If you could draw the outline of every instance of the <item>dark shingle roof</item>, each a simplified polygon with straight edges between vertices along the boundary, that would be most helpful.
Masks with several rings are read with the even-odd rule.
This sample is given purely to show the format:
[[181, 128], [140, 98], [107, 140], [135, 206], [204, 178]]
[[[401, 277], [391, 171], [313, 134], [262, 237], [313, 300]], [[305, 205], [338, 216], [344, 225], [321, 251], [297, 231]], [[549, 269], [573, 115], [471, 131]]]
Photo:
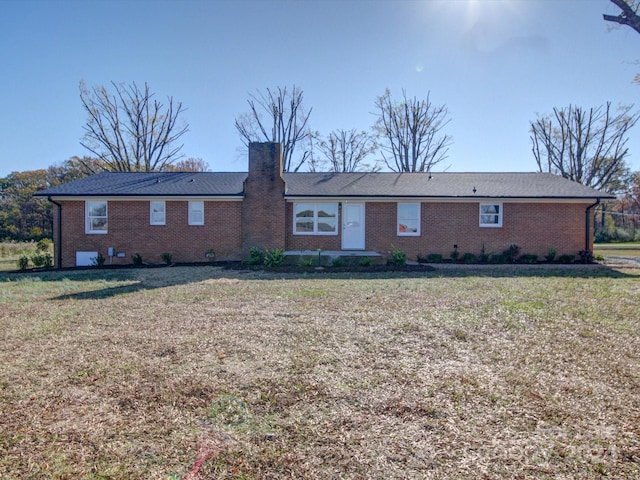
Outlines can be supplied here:
[[[377, 197], [468, 198], [509, 198], [590, 199], [615, 197], [552, 174], [540, 173], [402, 173], [379, 172], [378, 173], [283, 173], [287, 188], [286, 197]], [[159, 173], [137, 172], [106, 172], [38, 192], [37, 196], [67, 196], [88, 197], [111, 196], [167, 197], [178, 196], [243, 196], [246, 172], [167, 172]]]
[[103, 172], [89, 177], [38, 192], [37, 196], [168, 196], [242, 196], [244, 192], [244, 182], [248, 173], [224, 172], [161, 172]]
[[471, 198], [475, 197], [504, 198], [550, 198], [565, 199], [582, 198], [586, 199], [605, 198], [615, 198], [607, 194], [549, 173], [398, 173], [381, 172], [377, 173], [285, 173], [284, 177], [287, 187], [286, 195], [292, 197], [414, 197], [439, 198]]

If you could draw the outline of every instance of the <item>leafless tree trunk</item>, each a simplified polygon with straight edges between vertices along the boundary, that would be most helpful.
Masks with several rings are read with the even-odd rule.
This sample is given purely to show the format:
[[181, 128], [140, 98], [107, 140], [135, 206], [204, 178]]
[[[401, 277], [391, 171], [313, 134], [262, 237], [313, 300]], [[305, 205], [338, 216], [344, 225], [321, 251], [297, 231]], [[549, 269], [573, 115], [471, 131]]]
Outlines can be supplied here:
[[147, 83], [142, 90], [134, 83], [130, 85], [112, 83], [115, 93], [111, 94], [104, 86], [89, 88], [81, 81], [80, 86], [80, 97], [84, 108], [88, 115], [88, 120], [84, 128], [85, 134], [80, 144], [102, 160], [107, 168], [114, 171], [158, 171], [182, 157], [179, 153], [183, 145], [176, 145], [177, 140], [188, 131], [188, 125], [178, 126], [178, 119], [184, 110], [180, 102], [174, 105], [173, 97], [169, 97], [167, 107], [154, 98]]
[[243, 142], [248, 147], [249, 142], [278, 142], [282, 144], [283, 166], [284, 171], [293, 172], [298, 171], [310, 156], [309, 148], [298, 158], [294, 157], [295, 148], [311, 138], [307, 124], [311, 111], [305, 113], [303, 106], [303, 91], [294, 86], [290, 92], [285, 88], [279, 87], [275, 90], [267, 89], [266, 94], [259, 91], [247, 100], [251, 112], [243, 114], [235, 119], [235, 126], [239, 133]]
[[376, 171], [380, 169], [375, 164], [372, 166], [365, 162], [368, 156], [372, 154], [377, 148], [376, 140], [371, 135], [364, 131], [358, 132], [354, 129], [348, 131], [342, 129], [331, 132], [325, 139], [321, 139], [316, 146], [322, 154], [326, 162], [329, 166], [329, 171], [334, 172]]
[[[379, 116], [374, 128], [383, 140], [382, 149], [383, 158], [386, 164], [391, 170], [399, 172], [422, 172], [431, 170], [431, 168], [445, 159], [449, 146], [452, 142], [452, 137], [440, 133], [449, 121], [446, 106], [437, 106], [432, 103], [428, 93], [426, 100], [419, 100], [415, 97], [408, 99], [404, 90], [402, 100], [396, 104], [392, 99], [389, 89], [375, 101]], [[386, 151], [392, 157], [385, 156]]]
[[573, 106], [560, 109], [554, 108], [553, 115], [539, 117], [536, 121], [531, 122], [531, 133], [532, 149], [539, 171], [554, 173], [588, 186], [614, 193], [620, 190], [627, 183], [628, 171], [625, 160], [628, 154], [627, 142], [629, 129], [638, 121], [639, 114], [631, 111], [632, 107], [621, 107], [619, 113], [612, 115], [610, 101], [604, 107], [592, 108], [588, 110]]
[[640, 17], [637, 12], [640, 5], [636, 0], [609, 0], [623, 11], [617, 16], [603, 14], [603, 20], [629, 26], [639, 33], [640, 33]]

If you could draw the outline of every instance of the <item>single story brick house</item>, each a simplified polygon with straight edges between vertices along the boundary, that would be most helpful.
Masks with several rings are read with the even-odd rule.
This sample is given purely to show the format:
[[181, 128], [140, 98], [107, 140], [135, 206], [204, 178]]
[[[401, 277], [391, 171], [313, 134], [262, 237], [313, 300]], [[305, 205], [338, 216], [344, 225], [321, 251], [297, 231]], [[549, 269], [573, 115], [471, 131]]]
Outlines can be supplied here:
[[520, 246], [521, 252], [545, 256], [551, 246], [560, 254], [577, 254], [581, 249], [592, 249], [593, 208], [602, 200], [614, 197], [555, 175], [540, 173], [281, 173], [281, 145], [274, 143], [254, 143], [249, 146], [249, 172], [168, 172], [102, 173], [36, 193], [54, 203], [55, 266], [62, 267], [86, 265], [99, 253], [112, 264], [129, 264], [133, 253], [139, 253], [145, 261], [160, 262], [162, 253], [171, 252], [174, 262], [206, 262], [207, 251], [215, 251], [217, 261], [247, 258], [250, 247], [264, 249], [281, 248], [287, 250], [371, 251], [386, 255], [394, 248], [405, 251], [410, 260], [421, 254], [438, 253], [448, 258], [455, 246], [460, 253], [501, 252], [513, 244]]

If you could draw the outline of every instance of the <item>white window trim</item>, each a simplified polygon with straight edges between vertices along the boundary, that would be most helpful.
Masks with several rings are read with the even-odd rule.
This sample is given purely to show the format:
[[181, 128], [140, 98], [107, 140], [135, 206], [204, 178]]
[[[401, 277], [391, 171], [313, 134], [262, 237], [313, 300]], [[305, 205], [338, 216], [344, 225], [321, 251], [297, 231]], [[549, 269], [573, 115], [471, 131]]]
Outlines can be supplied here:
[[[108, 201], [104, 200], [85, 200], [85, 234], [108, 234]], [[105, 217], [107, 221], [107, 229], [103, 230], [92, 230], [91, 225], [89, 213], [90, 209], [89, 206], [93, 203], [105, 203]]]
[[[164, 201], [151, 201], [149, 202], [150, 212], [150, 225], [166, 225], [166, 202]], [[153, 210], [154, 204], [162, 204], [163, 206], [163, 216], [162, 221], [158, 222], [154, 222], [153, 215], [154, 211]]]
[[[205, 208], [204, 201], [189, 201], [188, 204], [188, 225], [193, 226], [202, 226], [206, 223], [204, 223]], [[202, 206], [202, 221], [200, 222], [196, 222], [192, 221], [192, 207], [196, 204], [201, 204]]]
[[[397, 236], [421, 236], [421, 202], [398, 202], [397, 207], [396, 224]], [[400, 232], [400, 209], [401, 205], [417, 205], [417, 232]]]
[[[503, 224], [503, 220], [504, 208], [502, 202], [483, 202], [479, 204], [479, 226], [482, 228], [502, 228]], [[498, 216], [498, 223], [483, 223], [482, 220], [483, 213], [482, 212], [482, 207], [486, 205], [490, 205], [492, 206], [496, 205], [499, 207]], [[496, 215], [494, 214], [485, 214], [483, 215]]]
[[[334, 236], [338, 236], [339, 214], [339, 206], [337, 202], [308, 202], [302, 201], [293, 203], [293, 235], [300, 235]], [[314, 217], [305, 217], [313, 220], [313, 232], [296, 232], [296, 206], [300, 204], [308, 204], [313, 205], [314, 213]], [[318, 231], [318, 205], [335, 205], [336, 214], [335, 219], [335, 232], [330, 232]]]

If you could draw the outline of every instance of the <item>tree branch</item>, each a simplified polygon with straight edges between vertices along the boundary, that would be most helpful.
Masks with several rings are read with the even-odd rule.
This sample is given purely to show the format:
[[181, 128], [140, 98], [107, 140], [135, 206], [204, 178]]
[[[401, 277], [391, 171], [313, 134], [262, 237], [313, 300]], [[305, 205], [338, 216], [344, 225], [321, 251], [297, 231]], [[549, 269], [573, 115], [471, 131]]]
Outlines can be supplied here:
[[635, 11], [625, 0], [609, 0], [623, 11], [617, 16], [603, 14], [603, 20], [629, 26], [640, 33], [640, 17], [637, 13], [637, 6]]

